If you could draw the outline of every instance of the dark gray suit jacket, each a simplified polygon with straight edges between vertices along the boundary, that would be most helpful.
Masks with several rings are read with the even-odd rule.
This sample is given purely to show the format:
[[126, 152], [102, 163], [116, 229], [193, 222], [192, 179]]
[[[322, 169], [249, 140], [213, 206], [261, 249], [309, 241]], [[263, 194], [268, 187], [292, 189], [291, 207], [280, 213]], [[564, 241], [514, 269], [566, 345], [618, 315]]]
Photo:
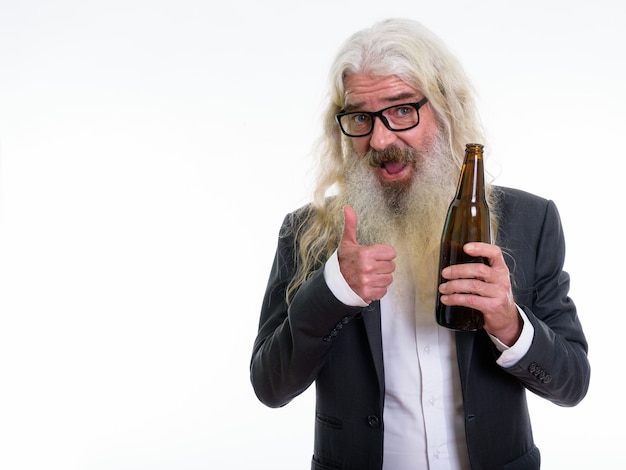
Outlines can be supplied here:
[[[515, 301], [526, 313], [535, 330], [531, 349], [515, 366], [504, 370], [495, 363], [499, 353], [485, 332], [456, 333], [458, 360], [464, 404], [467, 446], [472, 469], [535, 469], [540, 467], [539, 450], [534, 445], [526, 399], [526, 389], [559, 405], [574, 406], [586, 395], [591, 370], [587, 358], [587, 344], [573, 303], [569, 297], [569, 276], [563, 269], [565, 246], [559, 214], [552, 202], [518, 190], [497, 187], [499, 198], [497, 211], [500, 216], [498, 239], [513, 277]], [[258, 335], [254, 345], [251, 364], [251, 380], [258, 398], [268, 406], [277, 407], [285, 405], [315, 382], [316, 386], [315, 440], [312, 469], [381, 469], [383, 455], [383, 434], [384, 378], [379, 303], [375, 302], [365, 309], [345, 306], [330, 293], [320, 268], [297, 292], [290, 307], [285, 303], [285, 289], [294, 271], [294, 237], [286, 228], [306, 211], [297, 211], [285, 219], [262, 307]]]

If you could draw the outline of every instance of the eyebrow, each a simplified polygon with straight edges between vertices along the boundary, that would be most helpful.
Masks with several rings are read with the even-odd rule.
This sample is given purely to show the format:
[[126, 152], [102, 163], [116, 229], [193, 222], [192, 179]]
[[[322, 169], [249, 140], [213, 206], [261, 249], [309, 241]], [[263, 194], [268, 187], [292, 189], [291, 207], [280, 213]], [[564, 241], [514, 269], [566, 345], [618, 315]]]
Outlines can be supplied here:
[[[382, 98], [382, 102], [386, 103], [391, 104], [399, 102], [403, 102], [407, 100], [413, 100], [417, 101], [416, 94], [411, 92], [405, 92], [390, 97]], [[351, 112], [363, 107], [364, 103], [360, 103], [346, 104], [344, 108], [343, 107], [344, 112]]]

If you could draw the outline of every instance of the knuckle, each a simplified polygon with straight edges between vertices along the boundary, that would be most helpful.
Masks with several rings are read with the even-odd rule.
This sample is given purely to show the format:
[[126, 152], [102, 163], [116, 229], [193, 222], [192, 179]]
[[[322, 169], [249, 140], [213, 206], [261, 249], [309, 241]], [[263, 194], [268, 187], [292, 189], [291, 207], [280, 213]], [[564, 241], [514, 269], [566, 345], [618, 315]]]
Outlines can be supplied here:
[[481, 277], [485, 277], [489, 275], [492, 268], [483, 263], [479, 263], [478, 265], [477, 263], [478, 269], [478, 273]]
[[469, 281], [469, 288], [470, 292], [474, 292], [478, 294], [484, 292], [485, 288], [485, 283], [482, 281], [478, 279], [473, 279]]
[[471, 295], [467, 295], [465, 301], [468, 307], [475, 308], [477, 308], [480, 300], [480, 297], [475, 296]]

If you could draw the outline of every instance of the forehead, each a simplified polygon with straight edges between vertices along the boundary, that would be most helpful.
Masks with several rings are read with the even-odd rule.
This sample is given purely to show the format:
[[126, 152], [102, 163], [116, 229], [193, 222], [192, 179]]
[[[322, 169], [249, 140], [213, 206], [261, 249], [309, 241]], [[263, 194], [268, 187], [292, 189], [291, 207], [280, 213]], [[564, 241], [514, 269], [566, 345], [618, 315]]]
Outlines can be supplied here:
[[423, 96], [419, 91], [395, 75], [383, 76], [376, 76], [364, 74], [347, 75], [344, 79], [344, 96], [345, 108], [355, 108], [371, 106], [378, 106], [405, 100], [417, 100], [422, 98]]

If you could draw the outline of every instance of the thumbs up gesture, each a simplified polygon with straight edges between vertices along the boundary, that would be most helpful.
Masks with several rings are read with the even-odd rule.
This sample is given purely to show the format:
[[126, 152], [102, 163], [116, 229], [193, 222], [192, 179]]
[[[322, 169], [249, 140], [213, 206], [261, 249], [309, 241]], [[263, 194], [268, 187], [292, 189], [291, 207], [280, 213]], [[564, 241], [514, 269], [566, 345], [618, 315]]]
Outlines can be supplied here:
[[352, 207], [344, 206], [344, 228], [337, 252], [340, 270], [344, 278], [355, 293], [367, 303], [380, 299], [386, 294], [387, 290], [393, 279], [392, 275], [395, 269], [394, 260], [398, 253], [392, 246], [379, 244], [371, 246], [365, 246], [359, 245], [356, 239], [357, 227], [357, 217]]

